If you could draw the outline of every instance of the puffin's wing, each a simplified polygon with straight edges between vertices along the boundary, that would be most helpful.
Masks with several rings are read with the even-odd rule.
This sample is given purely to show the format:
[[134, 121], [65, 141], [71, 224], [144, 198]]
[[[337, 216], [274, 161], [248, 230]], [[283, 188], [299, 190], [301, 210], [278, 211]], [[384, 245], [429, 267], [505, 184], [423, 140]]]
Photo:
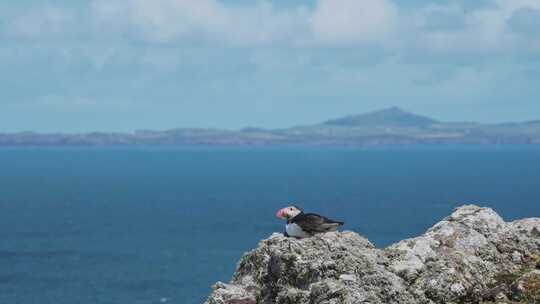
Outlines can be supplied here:
[[310, 234], [321, 233], [330, 231], [334, 231], [340, 226], [344, 224], [343, 222], [331, 220], [323, 216], [311, 213], [306, 214], [302, 213], [293, 218], [290, 222], [295, 223], [300, 226], [302, 230]]

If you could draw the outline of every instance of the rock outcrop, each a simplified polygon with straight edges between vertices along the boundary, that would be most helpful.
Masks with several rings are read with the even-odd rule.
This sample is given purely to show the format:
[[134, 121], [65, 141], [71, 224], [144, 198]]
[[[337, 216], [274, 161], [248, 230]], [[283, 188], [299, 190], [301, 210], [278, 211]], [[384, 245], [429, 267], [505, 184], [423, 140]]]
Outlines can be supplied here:
[[259, 246], [242, 257], [232, 280], [229, 284], [218, 282], [205, 304], [290, 304], [387, 303], [465, 303], [502, 302], [540, 303], [540, 270], [534, 268], [540, 268], [540, 219], [534, 218], [507, 223], [491, 209], [469, 205], [458, 208], [454, 213], [435, 225], [421, 236], [399, 242], [384, 249], [377, 249], [365, 238], [353, 232], [332, 232], [305, 239], [288, 238], [276, 233], [260, 242]]

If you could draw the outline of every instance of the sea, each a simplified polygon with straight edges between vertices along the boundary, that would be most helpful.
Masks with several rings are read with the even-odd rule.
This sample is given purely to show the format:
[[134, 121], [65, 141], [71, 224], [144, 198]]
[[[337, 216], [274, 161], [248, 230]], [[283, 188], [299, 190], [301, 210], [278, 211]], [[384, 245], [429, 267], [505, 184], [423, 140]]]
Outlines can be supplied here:
[[180, 304], [203, 303], [215, 281], [229, 281], [242, 254], [256, 247], [259, 241], [284, 229], [284, 223], [275, 217], [276, 210], [291, 204], [346, 222], [344, 228], [364, 235], [379, 247], [420, 234], [461, 205], [472, 204], [491, 207], [508, 221], [525, 217], [540, 216], [540, 148], [523, 146], [447, 146], [443, 147], [371, 148], [277, 147], [231, 148], [202, 147], [70, 148], [0, 148], [0, 304]]

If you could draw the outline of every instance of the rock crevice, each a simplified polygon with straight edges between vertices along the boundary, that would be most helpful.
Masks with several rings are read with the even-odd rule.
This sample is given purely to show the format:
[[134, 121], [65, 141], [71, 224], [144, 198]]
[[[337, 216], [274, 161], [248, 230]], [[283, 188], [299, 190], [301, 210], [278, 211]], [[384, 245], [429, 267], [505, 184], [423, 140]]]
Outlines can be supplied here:
[[526, 303], [540, 303], [540, 276], [535, 269], [540, 261], [540, 218], [532, 218], [507, 223], [492, 209], [469, 205], [458, 208], [449, 216], [436, 224], [421, 236], [401, 241], [384, 249], [378, 249], [364, 237], [349, 231], [327, 233], [304, 239], [289, 238], [277, 233], [260, 242], [259, 246], [242, 257], [231, 282], [227, 285], [218, 281], [205, 304], [291, 304], [384, 303], [467, 303], [520, 301]]

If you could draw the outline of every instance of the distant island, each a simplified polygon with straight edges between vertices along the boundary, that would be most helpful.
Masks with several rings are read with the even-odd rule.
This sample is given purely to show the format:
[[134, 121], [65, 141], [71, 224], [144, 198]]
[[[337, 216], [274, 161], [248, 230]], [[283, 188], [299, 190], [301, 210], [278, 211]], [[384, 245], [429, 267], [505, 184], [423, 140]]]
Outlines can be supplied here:
[[98, 132], [74, 134], [47, 134], [30, 132], [10, 133], [0, 133], [0, 146], [127, 146], [144, 145], [148, 146], [165, 145], [256, 146], [298, 145], [317, 146], [354, 146], [415, 145], [456, 144], [489, 145], [519, 144], [534, 145], [540, 144], [540, 120], [514, 123], [486, 124], [470, 122], [443, 122], [408, 112], [396, 107], [383, 110], [334, 119], [318, 124], [279, 129], [247, 128], [235, 131], [215, 129], [189, 128], [174, 129], [161, 131], [143, 130], [130, 133], [110, 133]]

